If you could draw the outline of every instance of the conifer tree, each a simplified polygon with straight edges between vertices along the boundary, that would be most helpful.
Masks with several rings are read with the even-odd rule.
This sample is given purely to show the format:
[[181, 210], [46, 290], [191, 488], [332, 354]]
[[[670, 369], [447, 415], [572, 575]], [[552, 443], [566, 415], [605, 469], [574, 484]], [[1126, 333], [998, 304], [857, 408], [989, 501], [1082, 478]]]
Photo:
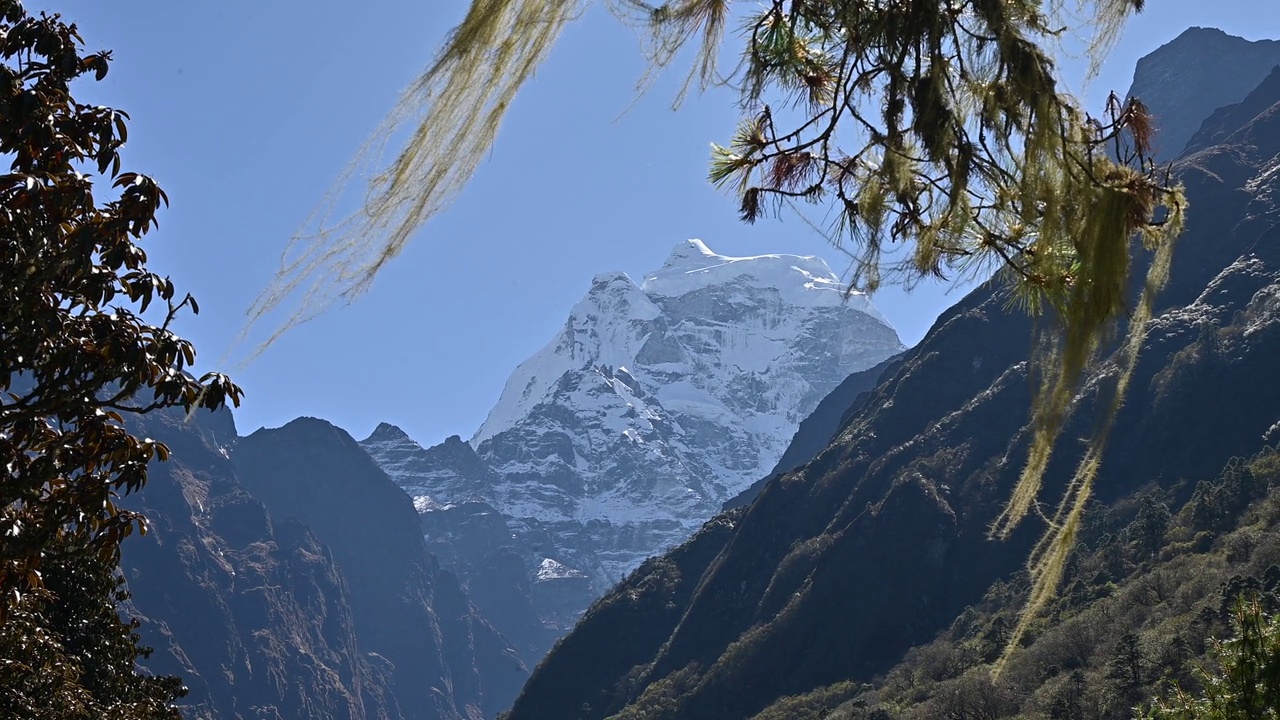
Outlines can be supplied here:
[[1142, 685], [1144, 677], [1144, 658], [1139, 637], [1133, 633], [1126, 633], [1119, 638], [1113, 649], [1111, 657], [1107, 665], [1107, 676], [1123, 691], [1130, 691], [1138, 688]]
[[1280, 617], [1267, 615], [1257, 598], [1243, 598], [1236, 603], [1233, 614], [1233, 637], [1227, 640], [1214, 642], [1210, 653], [1214, 665], [1196, 669], [1202, 690], [1196, 694], [1176, 686], [1169, 695], [1137, 713], [1144, 720], [1260, 720], [1280, 718]]

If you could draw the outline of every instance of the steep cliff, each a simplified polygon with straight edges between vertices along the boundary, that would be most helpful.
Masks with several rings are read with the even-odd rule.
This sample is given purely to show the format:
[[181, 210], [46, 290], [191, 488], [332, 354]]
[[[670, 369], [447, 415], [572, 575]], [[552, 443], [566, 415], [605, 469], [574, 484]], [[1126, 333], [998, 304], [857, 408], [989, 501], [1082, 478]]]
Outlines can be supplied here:
[[122, 567], [133, 595], [129, 611], [141, 617], [143, 640], [157, 649], [146, 665], [155, 672], [179, 674], [191, 692], [184, 702], [184, 714], [191, 718], [400, 718], [389, 677], [360, 649], [346, 581], [329, 550], [308, 527], [295, 520], [276, 520], [239, 482], [225, 449], [237, 439], [229, 412], [198, 415], [188, 424], [179, 413], [152, 414], [140, 420], [140, 430], [169, 444], [172, 460], [154, 465], [147, 488], [128, 500], [149, 518], [149, 533], [126, 544]]
[[151, 532], [127, 544], [122, 566], [134, 596], [129, 611], [141, 617], [144, 639], [158, 650], [146, 663], [152, 671], [179, 674], [191, 690], [183, 711], [191, 718], [456, 719], [490, 717], [510, 703], [528, 673], [510, 644], [483, 619], [452, 574], [442, 571], [426, 549], [412, 501], [387, 478], [347, 434], [324, 422], [306, 419], [239, 439], [229, 412], [184, 419], [180, 413], [154, 414], [142, 419], [138, 430], [166, 442], [173, 452], [169, 462], [155, 464], [147, 489], [129, 500], [149, 517]]
[[505, 640], [476, 613], [451, 575], [444, 574], [426, 549], [413, 504], [346, 432], [321, 420], [301, 418], [275, 430], [260, 430], [236, 443], [232, 457], [245, 487], [276, 517], [300, 520], [331, 546], [335, 561], [347, 579], [353, 621], [363, 649], [385, 658], [392, 666], [396, 699], [407, 717], [475, 716], [477, 712], [490, 716], [504, 706], [527, 672]]

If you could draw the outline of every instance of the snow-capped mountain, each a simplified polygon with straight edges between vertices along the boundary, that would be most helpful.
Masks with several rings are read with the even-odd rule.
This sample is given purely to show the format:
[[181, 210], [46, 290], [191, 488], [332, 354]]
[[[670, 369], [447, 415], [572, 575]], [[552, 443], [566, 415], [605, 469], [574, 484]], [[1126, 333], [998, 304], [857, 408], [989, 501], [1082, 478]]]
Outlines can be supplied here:
[[903, 349], [895, 331], [861, 294], [846, 295], [839, 279], [820, 258], [788, 255], [719, 256], [698, 239], [678, 244], [662, 267], [636, 283], [623, 272], [598, 275], [557, 336], [514, 371], [495, 407], [468, 445], [457, 438], [425, 450], [390, 425], [381, 427], [363, 444], [388, 473], [413, 496], [421, 513], [438, 512], [465, 501], [481, 500], [499, 511], [529, 555], [530, 578], [537, 568], [565, 566], [587, 572], [600, 592], [647, 557], [682, 540], [719, 510], [722, 503], [771, 471], [800, 423], [848, 374], [873, 366]]

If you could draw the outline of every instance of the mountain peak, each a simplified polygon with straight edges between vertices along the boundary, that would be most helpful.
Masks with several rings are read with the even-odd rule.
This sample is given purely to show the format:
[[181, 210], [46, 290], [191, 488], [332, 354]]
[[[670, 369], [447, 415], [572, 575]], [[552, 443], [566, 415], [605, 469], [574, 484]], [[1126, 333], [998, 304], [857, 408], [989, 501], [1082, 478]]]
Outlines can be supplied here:
[[413, 442], [406, 432], [397, 426], [386, 422], [380, 422], [371, 434], [360, 443], [363, 444], [374, 442]]
[[[675, 298], [712, 287], [731, 285], [777, 291], [787, 304], [805, 307], [836, 306], [846, 302], [847, 297], [840, 279], [820, 257], [777, 254], [738, 257], [716, 254], [702, 240], [692, 239], [676, 246], [660, 270], [646, 275], [640, 289], [653, 298]], [[854, 308], [885, 322], [862, 295], [854, 294], [850, 299]]]
[[675, 245], [662, 268], [682, 266], [694, 261], [700, 261], [710, 258], [716, 258], [721, 257], [709, 248], [701, 239], [693, 238]]
[[[786, 367], [791, 361], [783, 358], [788, 333], [808, 333], [806, 322], [833, 321], [834, 326], [869, 323], [881, 326], [867, 334], [884, 342], [883, 352], [873, 358], [840, 357], [849, 347], [833, 353], [839, 362], [874, 364], [900, 348], [895, 332], [864, 294], [846, 292], [841, 280], [820, 257], [780, 254], [736, 257], [717, 254], [702, 240], [692, 239], [676, 244], [660, 270], [646, 274], [643, 283], [637, 286], [624, 272], [597, 274], [587, 294], [575, 305], [562, 332], [512, 374], [499, 400], [471, 440], [472, 448], [519, 423], [531, 410], [556, 392], [566, 374], [593, 373], [598, 366], [637, 368], [651, 365], [663, 377], [672, 372], [694, 372], [688, 358], [707, 354], [707, 367], [766, 373], [769, 366]], [[709, 320], [720, 328], [704, 339], [684, 336], [691, 328]], [[686, 315], [692, 316], [683, 332], [675, 329]], [[850, 347], [861, 343], [849, 337]]]
[[1233, 37], [1221, 29], [1213, 27], [1191, 26], [1179, 34], [1178, 38], [1194, 38]]
[[1218, 108], [1239, 102], [1264, 80], [1280, 60], [1280, 40], [1251, 40], [1230, 35], [1216, 28], [1191, 27], [1138, 61], [1128, 97], [1140, 99], [1154, 116], [1157, 133], [1155, 140], [1158, 161], [1171, 160], [1179, 156], [1200, 127], [1203, 120]]
[[592, 291], [602, 288], [615, 285], [629, 285], [634, 286], [634, 282], [631, 279], [625, 272], [617, 271], [596, 274], [592, 279]]

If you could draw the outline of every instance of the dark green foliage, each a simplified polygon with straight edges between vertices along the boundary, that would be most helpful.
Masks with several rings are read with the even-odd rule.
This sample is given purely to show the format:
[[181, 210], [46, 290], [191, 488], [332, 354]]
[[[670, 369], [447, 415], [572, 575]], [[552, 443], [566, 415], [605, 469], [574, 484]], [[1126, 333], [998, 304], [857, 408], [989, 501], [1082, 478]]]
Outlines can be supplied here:
[[1148, 494], [1143, 496], [1139, 513], [1132, 523], [1125, 530], [1126, 539], [1140, 552], [1151, 552], [1159, 549], [1163, 544], [1165, 533], [1168, 528], [1171, 518], [1168, 508], [1153, 495]]
[[1266, 612], [1263, 605], [1255, 599], [1240, 599], [1233, 610], [1231, 639], [1214, 643], [1211, 653], [1212, 667], [1200, 667], [1197, 673], [1202, 690], [1198, 695], [1176, 686], [1170, 697], [1155, 701], [1150, 708], [1140, 713], [1141, 718], [1152, 720], [1258, 720], [1280, 717], [1280, 617]]
[[1008, 715], [1016, 711], [1018, 704], [1013, 692], [1007, 681], [995, 678], [982, 667], [975, 667], [959, 678], [939, 685], [938, 691], [929, 702], [924, 705], [922, 716], [952, 718], [959, 720], [994, 720]]
[[1237, 514], [1252, 501], [1267, 491], [1268, 485], [1259, 479], [1244, 461], [1238, 459], [1227, 467], [1216, 481], [1201, 481], [1196, 486], [1190, 507], [1192, 527], [1198, 530], [1220, 531], [1230, 524]]
[[1046, 713], [1050, 720], [1083, 720], [1086, 716], [1082, 700], [1085, 687], [1085, 677], [1082, 671], [1077, 669], [1072, 671], [1065, 681], [1057, 683], [1047, 694]]
[[181, 720], [173, 702], [187, 693], [178, 678], [147, 676], [138, 672], [134, 662], [151, 651], [138, 645], [137, 622], [123, 622], [117, 611], [117, 604], [130, 599], [113, 567], [100, 561], [83, 535], [67, 535], [46, 549], [42, 565], [43, 587], [24, 594], [0, 631], [0, 717], [8, 718], [147, 720]]
[[1139, 636], [1131, 632], [1121, 636], [1112, 649], [1106, 665], [1106, 676], [1121, 693], [1130, 693], [1141, 688], [1144, 680], [1146, 663]]
[[[144, 524], [140, 515], [116, 506], [117, 498], [146, 485], [149, 463], [169, 456], [164, 444], [131, 434], [124, 418], [169, 407], [214, 409], [240, 400], [240, 389], [219, 373], [193, 377], [194, 347], [170, 328], [183, 309], [198, 310], [193, 297], [179, 295], [172, 281], [147, 269], [147, 255], [136, 243], [153, 228], [167, 196], [150, 177], [121, 170], [120, 150], [127, 138], [127, 115], [111, 108], [78, 103], [70, 86], [85, 75], [99, 81], [109, 72], [110, 52], [85, 53], [79, 31], [56, 15], [30, 15], [17, 0], [0, 0], [0, 157], [9, 164], [0, 185], [0, 468], [0, 716], [27, 718], [177, 718], [171, 702], [185, 693], [177, 679], [138, 675], [134, 661], [144, 654], [132, 624], [121, 621], [116, 605], [129, 599], [115, 575], [121, 541]], [[105, 199], [95, 198], [95, 179], [106, 180]], [[159, 315], [158, 324], [145, 318], [148, 309]]]
[[[110, 108], [76, 103], [70, 92], [71, 83], [86, 74], [100, 81], [108, 72], [110, 52], [85, 54], [78, 30], [55, 15], [30, 16], [17, 0], [0, 0], [0, 153], [10, 166], [0, 181], [0, 367], [0, 509], [0, 620], [25, 590], [39, 586], [41, 554], [68, 526], [87, 534], [90, 549], [110, 564], [118, 557], [118, 545], [142, 520], [115, 505], [116, 495], [139, 490], [146, 482], [148, 462], [168, 456], [163, 444], [128, 433], [123, 416], [171, 406], [216, 408], [239, 400], [240, 390], [223, 375], [211, 372], [198, 380], [188, 372], [196, 357], [193, 346], [169, 328], [183, 309], [197, 310], [193, 298], [179, 295], [172, 281], [146, 269], [147, 254], [134, 242], [150, 231], [167, 196], [148, 176], [122, 171], [120, 151], [127, 137], [127, 114]], [[101, 203], [95, 198], [95, 174], [109, 181], [109, 199]], [[159, 325], [142, 318], [152, 305], [161, 309]]]
[[755, 716], [750, 720], [823, 720], [838, 706], [860, 694], [864, 688], [852, 682], [841, 682], [808, 694], [782, 698]]

